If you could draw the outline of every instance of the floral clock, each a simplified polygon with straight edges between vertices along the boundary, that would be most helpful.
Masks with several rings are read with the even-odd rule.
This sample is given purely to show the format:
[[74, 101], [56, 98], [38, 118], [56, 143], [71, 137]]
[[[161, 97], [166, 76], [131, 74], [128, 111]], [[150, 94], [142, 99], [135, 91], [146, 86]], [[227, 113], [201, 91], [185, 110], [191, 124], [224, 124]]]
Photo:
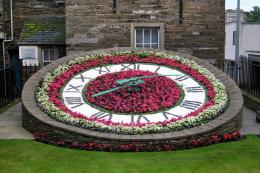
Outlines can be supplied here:
[[172, 55], [162, 52], [134, 50], [116, 50], [118, 51], [103, 52], [76, 58], [46, 74], [35, 93], [36, 101], [41, 110], [56, 120], [79, 127], [94, 130], [96, 131], [130, 135], [171, 132], [190, 128], [204, 124], [212, 120], [225, 111], [229, 103], [229, 97], [224, 85], [211, 73], [206, 69], [198, 65], [193, 61], [177, 55]]

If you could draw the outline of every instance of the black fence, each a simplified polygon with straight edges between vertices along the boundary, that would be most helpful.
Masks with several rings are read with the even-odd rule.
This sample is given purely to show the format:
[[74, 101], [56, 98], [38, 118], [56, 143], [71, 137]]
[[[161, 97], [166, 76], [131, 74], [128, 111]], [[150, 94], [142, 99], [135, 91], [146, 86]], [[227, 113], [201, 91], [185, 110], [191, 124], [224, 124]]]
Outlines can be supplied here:
[[33, 74], [39, 70], [40, 69], [39, 66], [34, 65], [31, 65], [27, 66], [23, 66], [22, 69], [22, 73], [21, 77], [22, 87], [25, 83], [32, 75]]
[[[260, 98], [260, 57], [254, 57], [248, 56], [250, 57], [240, 57], [239, 65], [237, 68], [234, 61], [226, 61], [224, 67], [224, 72], [225, 72], [238, 84], [241, 89], [242, 90], [256, 97]], [[237, 70], [238, 72], [238, 73], [236, 72]]]
[[39, 69], [39, 67], [30, 65], [28, 66], [22, 66], [22, 64], [19, 64], [21, 67], [19, 71], [13, 67], [4, 68], [0, 69], [0, 110], [3, 106], [4, 107], [14, 100], [15, 99], [20, 97], [21, 96], [22, 88], [27, 79], [34, 73]]
[[19, 92], [16, 85], [14, 72], [12, 68], [6, 68], [4, 69], [0, 69], [0, 82], [1, 80], [0, 87], [0, 108], [4, 107], [12, 101], [19, 96]]

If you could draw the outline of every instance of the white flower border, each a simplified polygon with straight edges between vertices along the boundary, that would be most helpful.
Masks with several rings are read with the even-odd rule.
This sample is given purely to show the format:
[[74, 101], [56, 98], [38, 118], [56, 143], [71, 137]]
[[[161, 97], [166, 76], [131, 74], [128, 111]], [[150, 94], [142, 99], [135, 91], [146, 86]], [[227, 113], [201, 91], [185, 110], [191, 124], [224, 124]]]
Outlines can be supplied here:
[[[164, 52], [144, 51], [137, 50], [133, 51], [119, 50], [117, 51], [100, 52], [94, 54], [76, 58], [70, 61], [66, 64], [59, 66], [52, 71], [47, 73], [43, 79], [41, 85], [37, 87], [35, 94], [35, 98], [40, 108], [51, 117], [61, 122], [87, 129], [92, 129], [100, 131], [131, 135], [138, 134], [160, 133], [176, 131], [201, 125], [213, 119], [223, 112], [227, 106], [229, 102], [229, 98], [226, 90], [224, 85], [210, 72], [193, 61], [184, 58], [180, 56], [168, 54]], [[47, 93], [49, 86], [55, 77], [69, 69], [72, 65], [76, 64], [80, 64], [91, 58], [101, 58], [108, 55], [120, 55], [135, 54], [139, 55], [142, 53], [148, 55], [152, 55], [156, 57], [167, 58], [171, 58], [191, 67], [209, 79], [212, 83], [216, 95], [214, 100], [216, 104], [208, 108], [194, 117], [190, 117], [171, 123], [166, 126], [159, 125], [155, 124], [150, 124], [140, 127], [131, 126], [131, 127], [121, 125], [115, 126], [109, 126], [99, 122], [91, 121], [85, 120], [87, 119], [74, 118], [70, 115], [64, 112], [57, 107], [51, 102], [49, 101], [49, 97]]]

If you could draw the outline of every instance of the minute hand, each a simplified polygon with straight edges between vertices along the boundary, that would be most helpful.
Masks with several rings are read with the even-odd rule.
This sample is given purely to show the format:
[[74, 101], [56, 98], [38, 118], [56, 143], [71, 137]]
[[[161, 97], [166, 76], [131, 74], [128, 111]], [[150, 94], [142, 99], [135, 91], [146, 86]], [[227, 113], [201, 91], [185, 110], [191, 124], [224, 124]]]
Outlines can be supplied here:
[[144, 76], [130, 78], [126, 79], [119, 80], [115, 81], [118, 83], [116, 84], [122, 85], [122, 84], [138, 80], [139, 79], [151, 78], [155, 77], [166, 76], [180, 76], [182, 75], [177, 75], [171, 74], [173, 75], [158, 75]]
[[137, 86], [139, 84], [144, 84], [144, 81], [140, 79], [136, 81], [133, 81], [125, 85], [114, 88], [100, 92], [96, 94], [92, 95], [93, 98], [106, 94], [120, 89], [123, 88], [130, 86]]

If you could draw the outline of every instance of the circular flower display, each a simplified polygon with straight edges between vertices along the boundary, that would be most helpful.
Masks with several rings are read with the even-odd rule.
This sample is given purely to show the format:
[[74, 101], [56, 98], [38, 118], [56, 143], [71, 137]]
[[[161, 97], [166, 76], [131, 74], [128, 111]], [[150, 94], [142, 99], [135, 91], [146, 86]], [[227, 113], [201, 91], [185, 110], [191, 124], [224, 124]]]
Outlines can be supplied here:
[[123, 51], [103, 52], [74, 59], [48, 73], [42, 80], [37, 89], [35, 94], [36, 100], [41, 110], [56, 120], [72, 125], [93, 130], [123, 134], [138, 134], [170, 132], [201, 125], [215, 118], [224, 111], [229, 102], [228, 95], [224, 86], [215, 76], [206, 69], [197, 65], [195, 62], [182, 57], [161, 52], [147, 51]]
[[[147, 71], [135, 70], [129, 70], [121, 72], [113, 73], [109, 73], [98, 77], [94, 80], [91, 81], [85, 89], [85, 95], [87, 101], [94, 105], [115, 113], [150, 113], [169, 108], [175, 105], [179, 99], [181, 94], [181, 90], [177, 86], [172, 80], [164, 76], [158, 76], [158, 74]], [[133, 83], [119, 84], [120, 80], [121, 81], [125, 79], [133, 79]], [[102, 94], [95, 97], [92, 96], [98, 93]]]

